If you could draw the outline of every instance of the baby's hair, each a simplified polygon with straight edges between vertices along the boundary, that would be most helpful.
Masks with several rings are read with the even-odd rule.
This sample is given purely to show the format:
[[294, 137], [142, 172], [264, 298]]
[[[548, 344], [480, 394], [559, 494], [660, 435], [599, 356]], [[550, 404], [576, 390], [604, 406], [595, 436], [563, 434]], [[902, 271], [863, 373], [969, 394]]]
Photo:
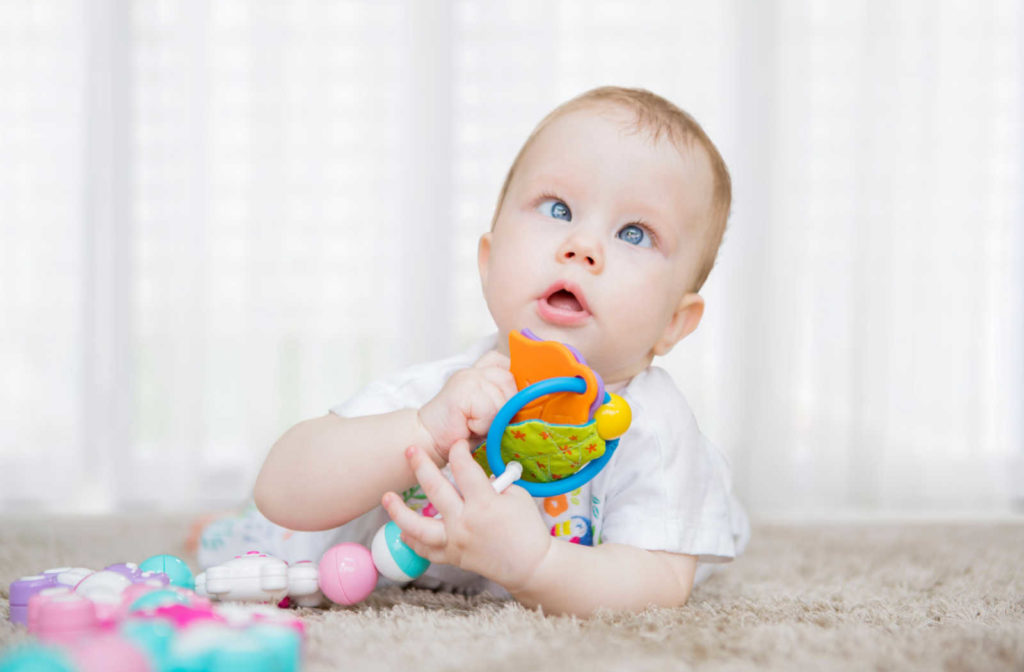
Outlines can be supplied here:
[[505, 199], [510, 183], [522, 157], [542, 130], [558, 117], [575, 110], [604, 103], [618, 106], [634, 113], [636, 129], [647, 131], [655, 143], [664, 135], [680, 148], [690, 149], [694, 141], [703, 148], [709, 160], [714, 182], [708, 229], [701, 261], [692, 291], [699, 291], [713, 268], [725, 230], [731, 207], [731, 179], [725, 163], [717, 149], [698, 122], [687, 113], [666, 99], [645, 89], [604, 86], [587, 91], [555, 108], [538, 123], [517, 154], [508, 172], [500, 192], [491, 225], [492, 230]]

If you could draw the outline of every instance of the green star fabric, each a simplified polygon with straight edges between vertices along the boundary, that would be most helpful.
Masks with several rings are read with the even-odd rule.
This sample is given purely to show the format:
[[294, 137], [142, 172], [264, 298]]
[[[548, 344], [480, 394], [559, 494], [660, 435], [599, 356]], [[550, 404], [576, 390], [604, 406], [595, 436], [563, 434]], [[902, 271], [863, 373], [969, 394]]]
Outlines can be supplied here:
[[[507, 426], [502, 437], [501, 453], [504, 463], [514, 460], [523, 464], [523, 479], [530, 482], [549, 482], [567, 477], [578, 471], [587, 463], [602, 456], [605, 452], [606, 442], [598, 434], [595, 421], [584, 425], [562, 425], [547, 423], [540, 420], [530, 420]], [[492, 473], [487, 462], [485, 441], [474, 452], [474, 457], [488, 475]]]

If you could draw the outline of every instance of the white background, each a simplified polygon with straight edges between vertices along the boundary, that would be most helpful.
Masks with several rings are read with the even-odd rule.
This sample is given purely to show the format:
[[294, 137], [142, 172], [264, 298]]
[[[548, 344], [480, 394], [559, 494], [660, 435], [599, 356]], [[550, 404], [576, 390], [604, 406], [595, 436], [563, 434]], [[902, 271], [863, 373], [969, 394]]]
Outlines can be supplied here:
[[733, 174], [735, 202], [719, 263], [704, 290], [709, 307], [700, 330], [663, 361], [684, 389], [706, 434], [732, 457], [737, 493], [755, 516], [882, 515], [1006, 515], [1024, 498], [1021, 402], [1024, 390], [1024, 10], [1013, 0], [968, 2], [593, 2], [239, 1], [0, 0], [0, 512], [194, 509], [235, 503], [246, 496], [265, 451], [286, 428], [345, 399], [365, 382], [404, 365], [452, 353], [492, 329], [476, 279], [475, 251], [509, 164], [533, 125], [556, 104], [595, 85], [648, 87], [696, 115], [721, 150]]

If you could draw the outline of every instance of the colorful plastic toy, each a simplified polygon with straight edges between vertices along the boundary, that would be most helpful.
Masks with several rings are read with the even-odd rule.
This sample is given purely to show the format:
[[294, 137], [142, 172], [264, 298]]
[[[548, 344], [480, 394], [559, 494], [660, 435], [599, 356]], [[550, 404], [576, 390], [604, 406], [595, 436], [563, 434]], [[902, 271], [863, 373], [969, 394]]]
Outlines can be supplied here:
[[194, 608], [211, 608], [211, 601], [206, 597], [202, 596], [191, 590], [172, 586], [157, 588], [146, 586], [133, 586], [123, 593], [120, 615], [126, 617], [155, 610], [163, 607], [175, 605], [183, 605]]
[[317, 568], [311, 562], [302, 562], [289, 566], [286, 562], [257, 551], [251, 551], [226, 562], [210, 568], [196, 577], [195, 589], [198, 594], [224, 601], [246, 601], [278, 603], [287, 597], [301, 606], [316, 606], [323, 602], [319, 587]]
[[343, 543], [330, 548], [321, 559], [319, 565], [319, 586], [325, 596], [337, 604], [350, 605], [362, 601], [374, 590], [377, 582], [377, 571], [370, 551], [364, 546], [354, 543]]
[[141, 583], [124, 590], [122, 607], [115, 611], [113, 620], [103, 620], [98, 615], [96, 602], [67, 587], [46, 588], [30, 598], [28, 613], [29, 631], [37, 637], [40, 645], [19, 648], [0, 660], [2, 672], [36, 672], [48, 670], [71, 672], [225, 672], [231, 670], [250, 670], [270, 672], [293, 672], [298, 669], [304, 632], [302, 621], [275, 607], [249, 604], [214, 605], [207, 599], [189, 590], [175, 587], [159, 587]]
[[395, 522], [391, 521], [382, 526], [375, 535], [371, 544], [371, 551], [373, 562], [378, 572], [389, 579], [401, 583], [407, 583], [421, 576], [429, 567], [431, 563], [417, 554], [400, 539], [401, 530]]
[[[487, 441], [476, 450], [473, 457], [495, 478], [492, 484], [499, 493], [514, 482], [536, 497], [554, 496], [576, 489], [594, 477], [612, 457], [618, 445], [618, 439], [630, 426], [631, 414], [628, 404], [619, 396], [606, 392], [601, 377], [587, 366], [580, 352], [565, 344], [541, 340], [526, 329], [509, 335], [510, 369], [520, 390], [501, 408], [489, 430]], [[360, 601], [372, 592], [376, 577], [371, 568], [392, 581], [406, 583], [422, 575], [430, 564], [401, 540], [401, 529], [392, 521], [381, 527], [373, 538], [369, 564], [360, 545], [346, 544], [330, 549], [321, 562], [320, 579], [322, 592], [333, 601], [348, 605]], [[430, 503], [423, 510], [424, 515], [437, 515]], [[347, 566], [346, 572], [337, 570], [336, 566]]]
[[184, 560], [173, 555], [165, 554], [159, 554], [146, 559], [138, 566], [142, 571], [161, 572], [166, 574], [169, 578], [171, 585], [189, 589], [194, 589], [194, 581], [192, 572]]
[[305, 627], [302, 619], [294, 616], [288, 611], [271, 605], [247, 603], [227, 603], [215, 605], [216, 614], [224, 618], [228, 625], [237, 628], [245, 628], [260, 625], [271, 625], [289, 628], [295, 631], [301, 636], [305, 636]]
[[[260, 672], [297, 672], [305, 631], [302, 621], [283, 610], [267, 605], [239, 604], [217, 605], [190, 589], [174, 585], [166, 573], [146, 571], [147, 564], [169, 569], [182, 584], [191, 579], [191, 572], [182, 560], [169, 556], [155, 556], [138, 566], [128, 562], [111, 565], [99, 572], [81, 568], [56, 568], [11, 583], [12, 620], [25, 623], [36, 641], [0, 655], [0, 672], [230, 672], [237, 670]], [[290, 568], [298, 602], [315, 595], [320, 602], [316, 567], [307, 562]]]
[[44, 589], [59, 587], [72, 588], [93, 571], [89, 569], [62, 567], [46, 570], [42, 574], [23, 577], [10, 584], [10, 610], [9, 617], [12, 622], [26, 624], [28, 604], [31, 597]]
[[157, 672], [149, 657], [135, 642], [113, 633], [106, 633], [80, 640], [68, 645], [59, 647], [32, 643], [14, 649], [0, 661], [0, 672]]
[[207, 595], [215, 599], [226, 600], [268, 602], [277, 603], [287, 595], [288, 579], [288, 565], [283, 561], [256, 551], [252, 551], [211, 568], [197, 576], [196, 592], [201, 595]]
[[128, 563], [118, 563], [105, 567], [104, 571], [114, 572], [125, 577], [133, 584], [144, 584], [156, 585], [154, 581], [164, 586], [171, 584], [171, 577], [165, 571], [145, 570], [134, 563]]
[[45, 589], [32, 597], [29, 602], [27, 622], [28, 631], [43, 641], [73, 641], [81, 636], [95, 632], [101, 625], [101, 620], [97, 612], [97, 606], [92, 600], [67, 588], [59, 587]]
[[131, 581], [121, 573], [103, 570], [89, 575], [80, 582], [75, 588], [75, 594], [88, 599], [95, 605], [98, 617], [102, 620], [106, 620], [112, 617], [121, 603], [123, 593], [132, 585]]
[[300, 668], [302, 637], [291, 628], [267, 625], [259, 625], [240, 630], [219, 624], [208, 624], [191, 627], [173, 640], [165, 654], [169, 662], [161, 669], [206, 672], [294, 672]]
[[288, 566], [288, 577], [289, 581], [287, 597], [290, 605], [302, 607], [317, 607], [323, 603], [324, 598], [319, 586], [319, 573], [318, 566], [309, 561], [301, 561]]
[[609, 461], [617, 448], [619, 436], [625, 432], [631, 421], [629, 406], [621, 397], [606, 392], [599, 376], [587, 367], [579, 352], [567, 345], [552, 341], [541, 341], [528, 330], [510, 333], [509, 340], [512, 373], [520, 390], [499, 411], [489, 429], [486, 442], [477, 449], [475, 456], [484, 468], [499, 477], [505, 472], [507, 460], [514, 459], [523, 465], [525, 475], [515, 483], [535, 497], [556, 496], [578, 488], [593, 478]]

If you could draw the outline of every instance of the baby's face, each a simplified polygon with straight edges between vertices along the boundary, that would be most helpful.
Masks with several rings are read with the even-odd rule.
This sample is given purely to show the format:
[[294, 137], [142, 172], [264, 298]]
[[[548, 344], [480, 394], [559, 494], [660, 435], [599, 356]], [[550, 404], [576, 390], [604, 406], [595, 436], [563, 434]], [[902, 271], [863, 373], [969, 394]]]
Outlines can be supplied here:
[[[662, 354], [697, 324], [703, 305], [699, 297], [689, 293], [702, 254], [713, 183], [709, 162], [700, 148], [682, 151], [666, 137], [654, 143], [645, 131], [635, 131], [629, 114], [613, 107], [576, 110], [554, 120], [539, 134], [521, 158], [492, 231], [481, 238], [479, 262], [485, 298], [500, 331], [500, 344], [506, 348], [509, 331], [527, 328], [542, 338], [573, 344], [610, 385], [627, 379], [647, 367], [654, 354]], [[692, 320], [681, 331], [680, 319]]]

